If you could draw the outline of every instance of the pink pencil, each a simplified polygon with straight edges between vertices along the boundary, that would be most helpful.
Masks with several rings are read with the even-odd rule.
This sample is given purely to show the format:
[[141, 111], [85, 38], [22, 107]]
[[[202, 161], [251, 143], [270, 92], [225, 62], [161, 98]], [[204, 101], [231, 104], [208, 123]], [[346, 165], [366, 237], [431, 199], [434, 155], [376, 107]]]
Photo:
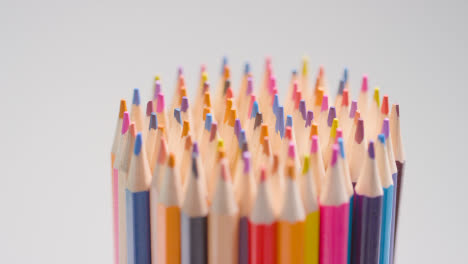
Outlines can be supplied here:
[[334, 144], [330, 166], [328, 170], [320, 197], [320, 255], [319, 253], [320, 264], [343, 264], [347, 263], [347, 258], [349, 209], [349, 196], [346, 189], [344, 179], [338, 158], [338, 145]]

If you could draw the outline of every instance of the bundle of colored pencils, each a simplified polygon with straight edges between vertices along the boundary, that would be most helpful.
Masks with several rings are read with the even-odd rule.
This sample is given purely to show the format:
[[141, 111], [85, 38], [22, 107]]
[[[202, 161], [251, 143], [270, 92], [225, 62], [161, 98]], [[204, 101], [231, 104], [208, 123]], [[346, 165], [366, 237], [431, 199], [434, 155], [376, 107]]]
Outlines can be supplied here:
[[405, 161], [400, 131], [400, 116], [398, 103], [390, 107], [388, 95], [381, 97], [379, 88], [375, 88], [372, 99], [368, 98], [368, 78], [364, 75], [357, 100], [352, 101], [347, 69], [345, 69], [333, 102], [331, 98], [323, 67], [319, 69], [314, 85], [309, 81], [308, 60], [304, 59], [301, 73], [293, 72], [286, 96], [281, 104], [271, 59], [267, 59], [264, 74], [260, 79], [258, 90], [254, 88], [254, 80], [247, 63], [238, 89], [233, 88], [228, 62], [224, 58], [220, 78], [214, 88], [210, 83], [206, 68], [202, 66], [194, 100], [189, 100], [183, 70], [179, 68], [172, 102], [167, 102], [159, 76], [154, 80], [154, 96], [143, 106], [138, 89], [134, 89], [131, 110], [127, 111], [126, 101], [122, 99], [112, 149], [112, 186], [115, 263], [222, 264], [238, 263], [287, 264], [313, 263], [330, 264], [361, 263], [394, 263], [398, 217]]

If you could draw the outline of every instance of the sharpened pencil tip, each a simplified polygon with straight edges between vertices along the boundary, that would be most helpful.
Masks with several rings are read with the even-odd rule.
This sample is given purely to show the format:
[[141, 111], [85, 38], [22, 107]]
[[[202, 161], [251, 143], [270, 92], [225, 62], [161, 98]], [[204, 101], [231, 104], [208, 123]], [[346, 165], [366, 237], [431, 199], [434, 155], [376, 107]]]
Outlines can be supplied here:
[[181, 111], [183, 112], [187, 112], [188, 108], [189, 108], [189, 104], [188, 99], [185, 95], [184, 97], [182, 97], [181, 107]]
[[389, 120], [388, 118], [385, 118], [382, 125], [382, 129], [381, 133], [384, 134], [385, 138], [387, 138], [388, 139], [390, 131]]
[[134, 153], [134, 154], [138, 156], [140, 154], [142, 146], [142, 136], [141, 132], [138, 132], [135, 140]]
[[333, 145], [332, 154], [331, 164], [332, 168], [336, 163], [338, 158], [338, 150], [339, 152], [338, 145], [336, 144]]
[[389, 114], [389, 100], [388, 95], [384, 95], [382, 99], [381, 112], [382, 114], [387, 115]]
[[170, 168], [174, 168], [175, 166], [175, 157], [174, 153], [171, 152], [169, 155], [168, 161], [168, 165]]
[[260, 172], [260, 180], [261, 182], [265, 182], [266, 178], [267, 178], [266, 171], [265, 167], [262, 166]]
[[338, 143], [341, 157], [342, 157], [344, 160], [345, 156], [344, 142], [343, 138], [338, 138]]
[[119, 114], [119, 118], [123, 118], [124, 112], [128, 111], [127, 110], [126, 100], [122, 99], [121, 99], [120, 103]]
[[323, 95], [321, 109], [322, 112], [328, 110], [328, 97], [327, 95]]
[[157, 113], [160, 113], [164, 111], [165, 105], [164, 95], [161, 92], [159, 95], [158, 93], [157, 106], [156, 105], [157, 109], [156, 108]]
[[385, 144], [385, 135], [383, 134], [379, 134], [378, 137], [379, 142], [383, 144]]
[[153, 103], [151, 100], [147, 102], [146, 112], [146, 116], [151, 116], [151, 114], [153, 111]]
[[207, 113], [205, 119], [205, 130], [209, 131], [211, 130], [212, 120], [212, 115], [211, 113]]
[[368, 79], [367, 75], [363, 75], [362, 79], [361, 90], [363, 92], [367, 92], [368, 90]]
[[319, 149], [318, 142], [318, 137], [319, 136], [315, 135], [313, 136], [312, 137], [311, 152], [312, 153], [317, 153]]
[[290, 141], [289, 143], [288, 150], [288, 157], [292, 159], [296, 158], [294, 157], [296, 156], [294, 143]]
[[296, 177], [294, 162], [293, 161], [289, 161], [287, 164], [286, 169], [286, 176], [291, 179], [294, 180]]
[[123, 114], [123, 118], [121, 134], [125, 134], [128, 130], [129, 129], [130, 121], [129, 113], [126, 110]]
[[140, 95], [139, 90], [138, 88], [134, 88], [133, 97], [133, 104], [139, 106], [140, 104]]
[[341, 95], [342, 95], [345, 87], [345, 82], [344, 80], [340, 80], [338, 89], [338, 93], [336, 94]]
[[304, 154], [304, 161], [302, 174], [306, 174], [309, 171], [310, 167], [310, 157], [307, 153], [305, 156]]
[[156, 113], [152, 112], [154, 113], [151, 113], [150, 120], [149, 128], [150, 130], [152, 129], [156, 130], [158, 127], [158, 122]]
[[363, 119], [359, 119], [357, 125], [355, 135], [355, 141], [360, 144], [363, 141], [364, 137], [364, 123]]
[[357, 110], [357, 101], [355, 100], [353, 100], [351, 104], [351, 106], [349, 114], [349, 118], [354, 118], [355, 114]]
[[328, 127], [331, 127], [335, 118], [336, 118], [336, 110], [334, 106], [331, 106], [329, 109], [328, 115], [327, 122]]
[[374, 141], [372, 140], [370, 140], [368, 146], [368, 153], [370, 158], [373, 159], [375, 158]]
[[308, 127], [312, 125], [313, 118], [314, 116], [313, 117], [313, 112], [310, 110], [308, 110], [307, 113], [307, 115], [305, 127]]

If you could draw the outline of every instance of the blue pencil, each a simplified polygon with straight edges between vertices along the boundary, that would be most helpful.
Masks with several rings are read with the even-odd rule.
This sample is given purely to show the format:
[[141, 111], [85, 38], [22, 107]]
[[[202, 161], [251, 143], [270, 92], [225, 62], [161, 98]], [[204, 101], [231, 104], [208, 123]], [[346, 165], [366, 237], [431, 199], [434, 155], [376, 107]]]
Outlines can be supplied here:
[[393, 197], [394, 187], [390, 169], [390, 164], [388, 156], [386, 143], [384, 134], [379, 134], [376, 146], [376, 156], [378, 169], [382, 184], [384, 194], [383, 198], [382, 217], [380, 248], [379, 264], [388, 264], [390, 260], [391, 236], [392, 217], [393, 205]]
[[135, 140], [133, 158], [132, 156], [129, 172], [126, 193], [126, 207], [127, 229], [127, 255], [128, 264], [151, 264], [150, 225], [149, 192], [151, 181], [151, 174], [143, 144], [142, 134], [138, 133]]

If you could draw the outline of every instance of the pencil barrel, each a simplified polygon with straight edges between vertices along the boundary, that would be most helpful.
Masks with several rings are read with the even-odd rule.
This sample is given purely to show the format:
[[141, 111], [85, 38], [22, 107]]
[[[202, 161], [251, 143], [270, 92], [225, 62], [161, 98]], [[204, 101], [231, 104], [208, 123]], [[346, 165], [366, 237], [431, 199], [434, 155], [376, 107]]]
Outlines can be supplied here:
[[136, 192], [132, 192], [127, 189], [126, 191], [127, 225], [127, 264], [151, 264], [150, 229], [149, 200], [149, 191]]
[[328, 206], [320, 205], [320, 252], [319, 254], [320, 264], [343, 264], [347, 262], [348, 233], [349, 211], [349, 203], [346, 203], [339, 206]]
[[393, 184], [387, 188], [384, 188], [383, 204], [382, 213], [381, 239], [380, 244], [380, 251], [379, 264], [388, 264], [390, 260], [391, 236], [392, 219], [393, 203], [393, 197], [394, 189]]
[[397, 177], [398, 185], [394, 188], [396, 188], [396, 197], [395, 224], [394, 235], [393, 248], [392, 261], [391, 263], [393, 264], [395, 256], [395, 252], [396, 248], [395, 246], [397, 239], [398, 228], [399, 216], [399, 210], [401, 203], [401, 198], [403, 186], [403, 181], [405, 165], [405, 162], [396, 161], [397, 169], [398, 172]]
[[251, 243], [250, 246], [250, 264], [276, 264], [276, 251], [277, 253], [276, 244], [276, 235], [277, 223], [268, 224], [255, 224], [251, 223], [250, 228]]
[[204, 264], [208, 263], [207, 248], [207, 239], [208, 241], [207, 232], [207, 225], [208, 221], [207, 217], [191, 217], [181, 212], [181, 264]]
[[238, 242], [239, 256], [238, 263], [241, 264], [249, 264], [249, 260], [250, 236], [250, 231], [249, 233], [250, 225], [247, 217], [241, 217], [239, 221], [239, 238]]
[[277, 264], [288, 264], [292, 263], [303, 264], [304, 262], [305, 238], [304, 234], [305, 230], [305, 221], [298, 222], [294, 223], [290, 223], [285, 221], [278, 221], [277, 238]]
[[320, 227], [320, 211], [309, 213], [306, 218], [305, 233], [305, 264], [319, 264], [319, 249]]
[[380, 196], [372, 198], [356, 194], [355, 198], [356, 200], [354, 213], [353, 236], [352, 259], [351, 263], [355, 264], [378, 263], [379, 259], [381, 229], [383, 196]]

